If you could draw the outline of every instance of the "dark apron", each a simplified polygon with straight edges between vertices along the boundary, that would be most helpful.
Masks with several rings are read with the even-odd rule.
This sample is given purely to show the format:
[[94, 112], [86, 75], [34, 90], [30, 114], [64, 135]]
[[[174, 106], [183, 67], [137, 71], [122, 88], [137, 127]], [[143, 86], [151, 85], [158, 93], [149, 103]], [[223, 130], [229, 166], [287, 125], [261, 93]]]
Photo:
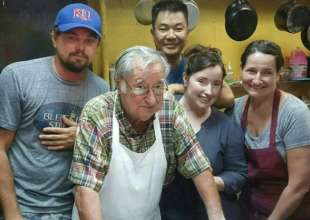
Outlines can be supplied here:
[[[283, 160], [276, 148], [276, 131], [279, 107], [279, 103], [281, 96], [281, 92], [276, 89], [274, 96], [269, 141], [269, 145], [267, 148], [257, 149], [252, 149], [247, 145], [248, 169], [249, 183], [243, 191], [240, 198], [242, 209], [241, 209], [244, 215], [244, 220], [264, 220], [271, 214], [281, 194], [288, 182], [288, 176], [286, 163]], [[302, 205], [296, 210], [294, 215], [289, 219], [296, 220], [310, 220], [310, 197], [308, 192], [305, 198]], [[250, 98], [249, 98], [244, 109], [241, 120], [241, 127], [246, 130], [248, 107], [249, 109]]]

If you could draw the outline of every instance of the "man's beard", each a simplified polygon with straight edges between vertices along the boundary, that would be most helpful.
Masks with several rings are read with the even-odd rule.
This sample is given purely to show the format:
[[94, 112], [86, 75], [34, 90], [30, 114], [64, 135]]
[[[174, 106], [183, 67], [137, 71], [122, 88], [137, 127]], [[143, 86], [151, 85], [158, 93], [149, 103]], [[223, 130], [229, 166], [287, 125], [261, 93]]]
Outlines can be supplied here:
[[[84, 70], [89, 66], [88, 62], [87, 61], [84, 65], [80, 65], [76, 63], [64, 60], [58, 53], [59, 62], [60, 60], [61, 66], [62, 64], [64, 68], [74, 73], [80, 74], [78, 73], [80, 73]], [[72, 55], [74, 54], [69, 54], [69, 58]], [[86, 55], [85, 58], [87, 58]]]

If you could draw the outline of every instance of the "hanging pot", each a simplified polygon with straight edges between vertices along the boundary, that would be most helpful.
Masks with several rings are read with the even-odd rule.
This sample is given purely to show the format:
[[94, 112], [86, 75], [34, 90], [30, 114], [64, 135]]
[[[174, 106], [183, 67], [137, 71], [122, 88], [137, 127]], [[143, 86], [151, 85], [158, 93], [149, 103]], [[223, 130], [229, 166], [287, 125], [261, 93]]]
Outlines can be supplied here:
[[248, 0], [234, 0], [228, 7], [226, 10], [225, 15], [225, 27], [226, 31], [230, 38], [237, 41], [241, 41], [246, 39], [250, 37], [255, 31], [257, 26], [257, 14], [255, 10], [247, 1]]
[[297, 5], [295, 0], [288, 0], [287, 2], [283, 4], [278, 8], [274, 17], [274, 22], [277, 28], [282, 31], [286, 31], [290, 33], [296, 33], [302, 31], [308, 24], [310, 20], [310, 11], [308, 7], [303, 5], [298, 4]]
[[[143, 25], [148, 25], [152, 24], [152, 8], [159, 0], [140, 0], [136, 5], [134, 11], [135, 17], [138, 22]], [[197, 25], [199, 16], [199, 8], [195, 1], [193, 0], [182, 0], [187, 7], [188, 13], [188, 26], [189, 30], [193, 30]]]
[[197, 26], [199, 17], [199, 8], [197, 4], [194, 0], [183, 0], [184, 4], [187, 6], [188, 14], [188, 29], [191, 30], [192, 30]]
[[152, 22], [152, 8], [157, 1], [153, 0], [140, 0], [136, 5], [134, 11], [135, 17], [138, 22], [143, 25], [150, 25]]
[[310, 24], [308, 27], [304, 29], [301, 33], [301, 40], [304, 46], [309, 50], [310, 50]]

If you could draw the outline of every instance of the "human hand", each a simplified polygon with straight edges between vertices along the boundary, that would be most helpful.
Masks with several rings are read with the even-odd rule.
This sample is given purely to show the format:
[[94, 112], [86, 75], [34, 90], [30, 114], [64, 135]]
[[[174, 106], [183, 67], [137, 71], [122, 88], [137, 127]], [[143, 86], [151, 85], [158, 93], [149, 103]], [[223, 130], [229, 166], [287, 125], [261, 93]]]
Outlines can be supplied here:
[[69, 119], [65, 116], [62, 116], [62, 121], [66, 127], [62, 128], [54, 127], [47, 127], [43, 128], [43, 132], [39, 136], [40, 141], [42, 145], [46, 145], [48, 150], [66, 150], [73, 149], [74, 142], [75, 140], [75, 136], [77, 127], [77, 123], [76, 122]]
[[171, 84], [169, 85], [168, 86], [168, 91], [173, 94], [179, 93], [182, 94], [184, 93], [184, 88], [183, 84]]
[[[23, 217], [19, 216], [12, 218], [12, 220], [24, 220]], [[11, 218], [7, 219], [7, 220], [11, 220], [9, 219]]]
[[222, 192], [220, 191], [224, 191], [224, 182], [222, 178], [217, 176], [214, 176], [214, 180], [218, 190], [218, 191]]
[[6, 213], [3, 214], [5, 214], [4, 216], [6, 220], [24, 220], [24, 219], [21, 214], [20, 211], [15, 212], [17, 213], [11, 213], [10, 215]]

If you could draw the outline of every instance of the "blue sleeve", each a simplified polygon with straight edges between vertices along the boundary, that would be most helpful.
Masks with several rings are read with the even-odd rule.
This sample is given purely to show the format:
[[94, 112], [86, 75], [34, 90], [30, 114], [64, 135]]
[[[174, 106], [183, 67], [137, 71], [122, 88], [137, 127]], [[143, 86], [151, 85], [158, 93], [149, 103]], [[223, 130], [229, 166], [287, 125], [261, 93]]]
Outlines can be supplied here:
[[224, 182], [224, 193], [233, 194], [237, 193], [241, 190], [245, 183], [247, 179], [247, 165], [245, 157], [244, 135], [242, 130], [237, 124], [230, 120], [230, 123], [227, 132], [226, 136], [223, 141], [224, 141], [224, 154], [223, 171], [217, 176], [221, 177]]

